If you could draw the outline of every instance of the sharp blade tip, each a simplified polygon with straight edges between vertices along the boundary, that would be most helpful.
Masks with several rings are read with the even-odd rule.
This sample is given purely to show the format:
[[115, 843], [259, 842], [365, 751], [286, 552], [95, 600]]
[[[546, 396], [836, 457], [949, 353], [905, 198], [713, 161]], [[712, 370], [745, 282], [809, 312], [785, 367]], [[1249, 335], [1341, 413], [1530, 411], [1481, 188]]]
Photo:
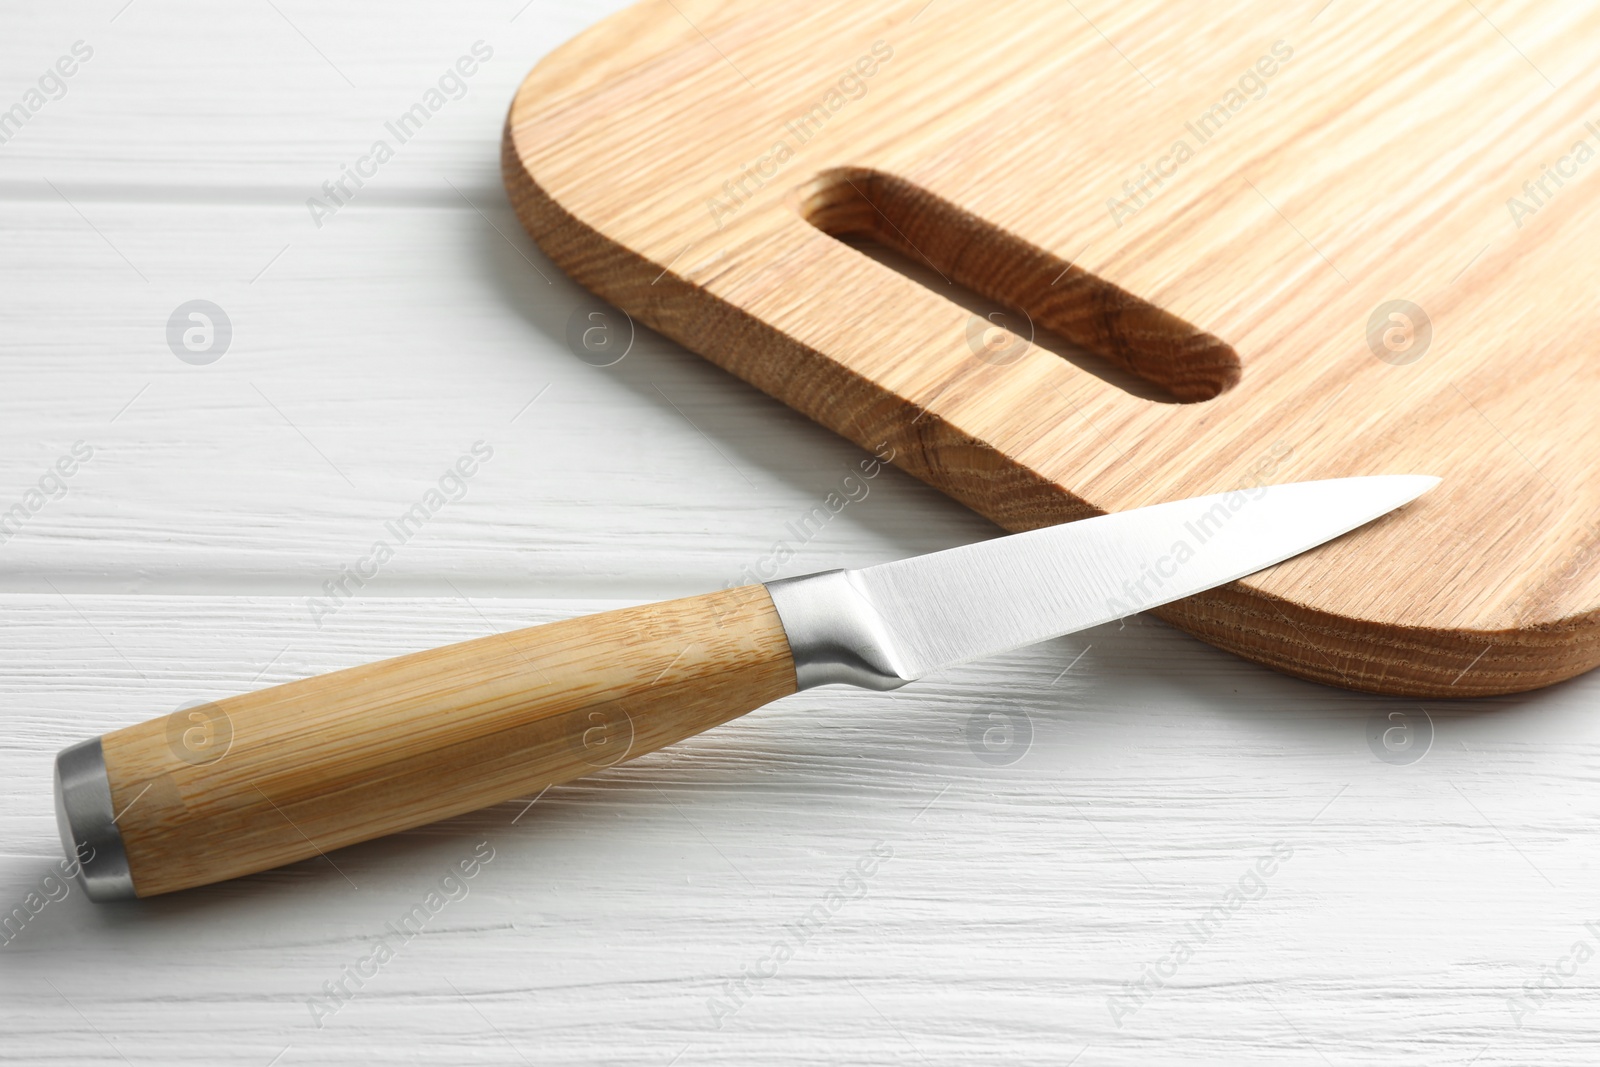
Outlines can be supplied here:
[[1408, 503], [1418, 498], [1439, 485], [1443, 481], [1440, 477], [1422, 474], [1385, 476], [1402, 488], [1404, 498], [1401, 503]]

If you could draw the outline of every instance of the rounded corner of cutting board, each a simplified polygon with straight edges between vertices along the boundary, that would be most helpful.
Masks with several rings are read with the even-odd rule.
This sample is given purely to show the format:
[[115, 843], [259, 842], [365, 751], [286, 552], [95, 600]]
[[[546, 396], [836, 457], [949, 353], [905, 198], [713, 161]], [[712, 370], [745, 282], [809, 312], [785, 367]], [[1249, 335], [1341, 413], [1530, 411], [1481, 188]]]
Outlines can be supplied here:
[[652, 3], [638, 2], [607, 15], [540, 57], [518, 84], [508, 111], [507, 125], [514, 126], [527, 120], [529, 110], [538, 103], [570, 95], [587, 84], [599, 84], [605, 80], [609, 64], [597, 57], [614, 58], [620, 50], [611, 44], [618, 38], [640, 42], [653, 36], [649, 26], [662, 20]]
[[[649, 49], [672, 38], [673, 28], [667, 17], [673, 10], [661, 11], [661, 5], [641, 0], [608, 15], [540, 57], [518, 84], [505, 117], [504, 141], [506, 161], [518, 160], [530, 181], [536, 181], [535, 170], [542, 145], [528, 135], [539, 119], [567, 102], [579, 100], [586, 90], [606, 84], [615, 71], [627, 69], [634, 56], [651, 54]], [[616, 41], [626, 42], [626, 47], [618, 47]]]
[[1294, 677], [1361, 692], [1422, 699], [1464, 699], [1513, 695], [1550, 687], [1600, 667], [1600, 612], [1589, 612], [1562, 620], [1493, 630], [1456, 629], [1382, 622], [1314, 608], [1256, 588], [1246, 579], [1155, 610], [1161, 619], [1212, 645]]
[[[511, 204], [525, 230], [556, 265], [584, 287], [659, 330], [662, 326], [634, 307], [609, 282], [624, 272], [618, 260], [644, 260], [630, 249], [611, 239], [597, 222], [586, 219], [583, 207], [560, 194], [541, 166], [550, 154], [559, 150], [551, 118], [569, 106], [580, 106], [587, 93], [604, 86], [635, 59], [651, 55], [649, 48], [673, 40], [674, 28], [656, 4], [642, 0], [603, 18], [539, 58], [517, 85], [502, 128], [501, 176]], [[614, 45], [619, 39], [628, 43], [625, 49]]]

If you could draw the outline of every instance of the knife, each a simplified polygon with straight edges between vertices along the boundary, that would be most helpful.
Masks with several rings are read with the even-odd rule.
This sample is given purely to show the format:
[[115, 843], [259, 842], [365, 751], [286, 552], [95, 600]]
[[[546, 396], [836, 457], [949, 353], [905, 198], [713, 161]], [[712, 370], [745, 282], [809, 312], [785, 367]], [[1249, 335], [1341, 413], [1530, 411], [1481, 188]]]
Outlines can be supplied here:
[[1101, 516], [857, 570], [836, 570], [523, 629], [297, 681], [191, 708], [67, 747], [58, 755], [54, 791], [63, 846], [91, 900], [146, 897], [242, 876], [529, 794], [674, 743], [799, 690], [836, 683], [885, 691], [960, 664], [1114, 620], [1227, 583], [1331, 540], [1416, 498], [1439, 481], [1428, 476], [1388, 475], [1257, 487]]

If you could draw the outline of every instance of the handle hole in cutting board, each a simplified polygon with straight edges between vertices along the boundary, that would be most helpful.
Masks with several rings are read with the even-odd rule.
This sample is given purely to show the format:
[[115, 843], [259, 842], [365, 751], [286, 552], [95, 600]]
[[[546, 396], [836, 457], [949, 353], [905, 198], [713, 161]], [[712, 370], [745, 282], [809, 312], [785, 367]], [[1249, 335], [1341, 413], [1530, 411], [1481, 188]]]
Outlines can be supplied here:
[[[973, 316], [968, 328], [968, 344], [982, 345], [982, 331], [1006, 331], [1052, 353], [1129, 394], [1160, 403], [1180, 403], [1170, 391], [1139, 376], [1118, 363], [1072, 343], [1051, 330], [1031, 321], [1025, 314], [1003, 302], [988, 298], [942, 274], [926, 260], [905, 254], [869, 235], [846, 233], [837, 236], [838, 240], [864, 255], [958, 304]], [[1007, 360], [1005, 337], [995, 340], [1001, 348], [997, 359]]]
[[[799, 191], [799, 214], [818, 229], [988, 320], [1010, 326], [1042, 347], [1132, 395], [1153, 401], [1191, 403], [1213, 399], [1237, 383], [1242, 369], [1236, 352], [1221, 340], [909, 182], [872, 170], [851, 167], [822, 173]], [[1004, 311], [1020, 315], [1021, 330], [1005, 320]]]

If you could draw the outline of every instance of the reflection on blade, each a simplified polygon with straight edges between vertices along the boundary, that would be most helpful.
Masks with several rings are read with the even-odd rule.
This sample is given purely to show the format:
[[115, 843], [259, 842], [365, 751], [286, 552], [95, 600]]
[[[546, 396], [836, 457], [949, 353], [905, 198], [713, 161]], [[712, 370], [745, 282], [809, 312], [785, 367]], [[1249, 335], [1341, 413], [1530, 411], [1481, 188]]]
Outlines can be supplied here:
[[904, 678], [920, 677], [937, 670], [1104, 623], [1221, 585], [1292, 557], [1362, 525], [1414, 499], [1439, 481], [1429, 476], [1392, 475], [1285, 484], [1167, 503], [1080, 521], [854, 571], [843, 575], [884, 638]]

